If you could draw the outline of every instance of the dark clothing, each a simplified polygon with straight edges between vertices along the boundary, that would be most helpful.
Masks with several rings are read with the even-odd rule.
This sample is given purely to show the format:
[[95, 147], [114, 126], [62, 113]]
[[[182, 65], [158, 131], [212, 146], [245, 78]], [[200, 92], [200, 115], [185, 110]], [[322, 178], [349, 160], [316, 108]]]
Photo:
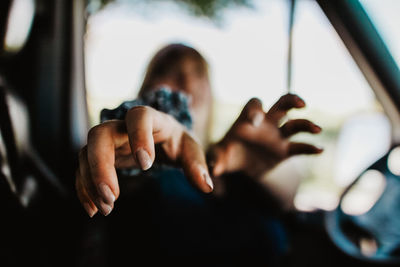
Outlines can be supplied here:
[[190, 184], [179, 169], [169, 168], [163, 168], [159, 170], [149, 171], [137, 177], [121, 177], [121, 197], [115, 204], [115, 209], [108, 217], [96, 216], [90, 224], [100, 226], [101, 234], [97, 236], [102, 240], [103, 246], [103, 266], [107, 266], [106, 262], [112, 266], [138, 262], [147, 266], [170, 263], [174, 265], [197, 266], [280, 266], [279, 262], [286, 250], [286, 236], [283, 226], [272, 211], [271, 202], [261, 195], [257, 186], [241, 175], [236, 174], [229, 177], [226, 196], [222, 198], [218, 198], [210, 194], [201, 193]]
[[[190, 184], [180, 169], [163, 166], [155, 163], [149, 171], [143, 172], [136, 170], [119, 170], [119, 177], [121, 196], [115, 204], [115, 208], [109, 217], [96, 216], [89, 224], [86, 250], [93, 248], [92, 257], [98, 266], [112, 266], [138, 262], [143, 266], [166, 264], [193, 266], [279, 266], [278, 262], [286, 249], [286, 238], [284, 230], [280, 222], [275, 216], [276, 205], [272, 198], [267, 199], [264, 191], [255, 182], [241, 174], [233, 174], [226, 178], [227, 191], [223, 198], [218, 198], [214, 195], [201, 193]], [[147, 105], [169, 114], [190, 129], [192, 121], [188, 107], [188, 99], [181, 92], [173, 92], [166, 87], [159, 90], [150, 91], [139, 99], [122, 103], [119, 107], [113, 110], [102, 110], [101, 121], [112, 119], [124, 119], [126, 112], [131, 108], [138, 105]]]

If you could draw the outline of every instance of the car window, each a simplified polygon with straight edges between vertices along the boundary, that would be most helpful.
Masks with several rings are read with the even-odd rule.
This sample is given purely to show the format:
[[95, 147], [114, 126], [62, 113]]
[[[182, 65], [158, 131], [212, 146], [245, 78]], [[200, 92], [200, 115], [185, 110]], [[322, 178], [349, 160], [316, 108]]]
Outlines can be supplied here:
[[[263, 101], [266, 110], [282, 95], [286, 93], [286, 55], [287, 49], [288, 1], [278, 0], [253, 0], [253, 8], [240, 7], [225, 10], [218, 22], [202, 17], [198, 18], [188, 15], [185, 10], [169, 1], [142, 4], [136, 0], [134, 5], [128, 5], [126, 1], [112, 3], [89, 16], [85, 40], [85, 53], [88, 102], [92, 125], [99, 123], [99, 113], [102, 108], [114, 108], [123, 101], [134, 98], [141, 84], [146, 65], [157, 49], [170, 42], [182, 42], [192, 45], [202, 53], [210, 63], [210, 73], [214, 96], [214, 112], [212, 140], [215, 141], [222, 137], [249, 98], [256, 96]], [[304, 117], [322, 126], [323, 132], [318, 137], [300, 133], [294, 140], [310, 142], [326, 149], [321, 156], [302, 156], [291, 159], [266, 176], [263, 182], [267, 184], [292, 207], [301, 210], [334, 209], [344, 188], [367, 166], [384, 154], [390, 145], [390, 125], [380, 104], [339, 37], [315, 1], [297, 0], [293, 41], [293, 92], [304, 98], [308, 106], [304, 110], [289, 112], [288, 119]]]
[[[302, 210], [310, 210], [319, 209], [330, 210], [336, 207], [341, 193], [364, 169], [382, 156], [389, 148], [391, 140], [390, 133], [391, 129], [390, 124], [381, 106], [367, 82], [355, 63], [336, 32], [315, 1], [298, 1], [294, 40], [293, 84], [294, 91], [307, 100], [308, 108], [299, 112], [293, 112], [292, 117], [305, 117], [320, 124], [324, 130], [320, 136], [299, 135], [295, 140], [306, 140], [320, 144], [325, 150], [321, 156], [315, 157], [301, 157], [294, 159], [292, 165], [297, 168], [300, 179], [300, 185], [295, 194], [294, 203], [295, 207]], [[279, 174], [276, 179], [283, 176]]]
[[377, 29], [380, 35], [384, 40], [386, 45], [389, 49], [398, 66], [400, 65], [400, 16], [398, 15], [400, 8], [400, 2], [395, 0], [385, 0], [381, 1], [365, 0], [361, 0], [360, 2]]

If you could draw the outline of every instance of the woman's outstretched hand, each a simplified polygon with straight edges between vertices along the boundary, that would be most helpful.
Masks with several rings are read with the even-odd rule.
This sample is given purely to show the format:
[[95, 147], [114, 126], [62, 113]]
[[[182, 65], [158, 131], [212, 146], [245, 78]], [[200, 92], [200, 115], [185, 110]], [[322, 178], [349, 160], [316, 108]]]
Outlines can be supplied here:
[[322, 152], [322, 149], [318, 148], [311, 144], [290, 142], [289, 137], [300, 132], [308, 132], [313, 134], [320, 133], [321, 128], [310, 121], [303, 119], [290, 120], [280, 127], [280, 122], [291, 108], [301, 108], [305, 107], [305, 102], [298, 95], [288, 94], [281, 97], [266, 114], [263, 110], [261, 100], [253, 98], [246, 104], [239, 117], [222, 140], [209, 148], [208, 155], [208, 161], [212, 171], [212, 175], [216, 177], [228, 172], [243, 171], [248, 175], [256, 178], [268, 171], [284, 160], [292, 156], [302, 154], [317, 154]]
[[107, 215], [113, 210], [115, 200], [119, 197], [119, 188], [116, 168], [139, 168], [143, 170], [149, 169], [154, 162], [156, 155], [155, 144], [162, 149], [157, 156], [163, 160], [182, 168], [190, 182], [201, 191], [208, 193], [213, 190], [213, 184], [207, 168], [211, 167], [213, 176], [219, 176], [224, 173], [238, 171], [243, 171], [253, 177], [258, 177], [284, 160], [292, 156], [302, 154], [319, 154], [322, 150], [310, 144], [290, 142], [289, 137], [300, 132], [319, 133], [322, 129], [310, 121], [302, 119], [291, 120], [279, 127], [280, 121], [290, 109], [305, 107], [304, 101], [295, 95], [289, 94], [281, 97], [278, 101], [266, 114], [263, 110], [261, 102], [257, 99], [252, 99], [247, 103], [239, 117], [223, 139], [209, 150], [209, 162], [211, 166], [207, 166], [203, 148], [186, 129], [171, 116], [147, 106], [134, 107], [128, 111], [124, 120], [114, 120], [105, 122], [94, 127], [89, 131], [87, 145], [79, 152], [79, 167], [76, 173], [76, 190], [80, 201], [90, 217], [100, 211], [103, 215]]
[[171, 116], [146, 106], [137, 106], [128, 111], [124, 120], [113, 120], [105, 122], [94, 127], [89, 131], [87, 145], [79, 152], [79, 167], [76, 173], [76, 187], [78, 198], [90, 217], [96, 214], [98, 210], [104, 215], [108, 215], [112, 210], [120, 192], [116, 170], [118, 168], [125, 168], [136, 167], [147, 171], [152, 165], [156, 156], [155, 145], [159, 144], [164, 155], [169, 162], [183, 168], [186, 176], [197, 188], [206, 193], [212, 192], [213, 186], [206, 163], [205, 157], [202, 147], [182, 125]]

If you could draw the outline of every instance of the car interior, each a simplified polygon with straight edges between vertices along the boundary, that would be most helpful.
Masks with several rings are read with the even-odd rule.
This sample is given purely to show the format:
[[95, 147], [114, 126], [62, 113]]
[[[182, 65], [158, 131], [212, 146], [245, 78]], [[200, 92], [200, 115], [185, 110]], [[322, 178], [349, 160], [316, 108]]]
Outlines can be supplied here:
[[[105, 242], [93, 229], [99, 226], [85, 214], [76, 196], [74, 185], [78, 151], [86, 142], [87, 132], [92, 126], [88, 102], [85, 61], [85, 36], [89, 19], [88, 4], [94, 2], [102, 6], [114, 1], [48, 0], [2, 0], [0, 4], [0, 126], [0, 197], [5, 208], [1, 216], [1, 229], [0, 266], [23, 266], [31, 263], [40, 266], [107, 266], [102, 260], [106, 252], [101, 242]], [[388, 119], [391, 131], [387, 143], [389, 147], [377, 160], [355, 175], [353, 180], [345, 186], [336, 205], [328, 210], [319, 209], [308, 211], [295, 209], [282, 216], [291, 242], [291, 250], [281, 266], [338, 266], [344, 264], [354, 266], [398, 266], [400, 262], [400, 165], [400, 70], [395, 59], [360, 0], [307, 0], [315, 3], [332, 26], [372, 91]], [[358, 196], [357, 187], [368, 186], [368, 182], [381, 177], [384, 182], [374, 200], [373, 194], [366, 195], [367, 208], [365, 212], [351, 212], [351, 204]], [[291, 1], [291, 7], [287, 11], [292, 20], [289, 32], [296, 29], [296, 22], [292, 18], [296, 11], [294, 3], [306, 0]], [[116, 220], [122, 222], [127, 213]], [[293, 68], [289, 59], [287, 69]], [[132, 264], [136, 251], [132, 251]]]

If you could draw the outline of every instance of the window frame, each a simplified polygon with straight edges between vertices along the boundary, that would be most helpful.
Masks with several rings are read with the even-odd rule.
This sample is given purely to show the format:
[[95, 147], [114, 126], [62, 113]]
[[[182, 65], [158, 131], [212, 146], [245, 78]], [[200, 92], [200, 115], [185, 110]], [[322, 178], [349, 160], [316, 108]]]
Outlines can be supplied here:
[[374, 92], [377, 98], [381, 103], [385, 112], [392, 124], [392, 143], [400, 144], [400, 70], [377, 30], [368, 16], [361, 3], [357, 0], [337, 0], [333, 1], [327, 0], [316, 0], [324, 13], [338, 34]]

